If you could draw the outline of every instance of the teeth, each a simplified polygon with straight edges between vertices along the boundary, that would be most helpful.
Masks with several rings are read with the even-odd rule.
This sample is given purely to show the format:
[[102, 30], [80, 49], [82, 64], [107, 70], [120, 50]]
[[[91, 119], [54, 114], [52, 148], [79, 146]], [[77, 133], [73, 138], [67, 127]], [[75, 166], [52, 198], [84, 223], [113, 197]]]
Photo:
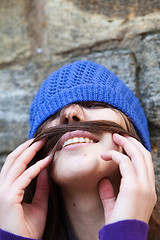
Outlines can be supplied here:
[[82, 137], [80, 137], [79, 139], [79, 143], [80, 141], [81, 143], [85, 141], [86, 140]]
[[79, 143], [93, 143], [93, 140], [86, 137], [85, 138], [83, 137], [75, 137], [70, 139], [67, 140], [67, 142], [66, 140], [62, 146], [62, 148], [68, 145]]
[[79, 141], [78, 137], [74, 137], [72, 140], [73, 143], [77, 143]]

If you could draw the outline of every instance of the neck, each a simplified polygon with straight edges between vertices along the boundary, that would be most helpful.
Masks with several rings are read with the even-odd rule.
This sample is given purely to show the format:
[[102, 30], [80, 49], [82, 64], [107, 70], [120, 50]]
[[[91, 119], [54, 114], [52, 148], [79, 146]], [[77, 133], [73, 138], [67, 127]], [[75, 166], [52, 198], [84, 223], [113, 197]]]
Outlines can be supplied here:
[[62, 193], [66, 207], [69, 217], [75, 232], [79, 240], [88, 240], [92, 239], [93, 240], [97, 240], [98, 238], [98, 232], [100, 229], [104, 224], [104, 214], [102, 204], [99, 196], [98, 189], [98, 185], [94, 188], [89, 190], [90, 189], [76, 189], [71, 191], [63, 189]]

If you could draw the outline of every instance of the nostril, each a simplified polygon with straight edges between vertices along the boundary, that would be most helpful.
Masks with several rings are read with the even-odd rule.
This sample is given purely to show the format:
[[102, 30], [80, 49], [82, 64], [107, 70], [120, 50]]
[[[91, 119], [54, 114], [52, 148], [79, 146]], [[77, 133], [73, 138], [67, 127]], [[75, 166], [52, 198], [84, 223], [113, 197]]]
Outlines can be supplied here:
[[65, 124], [68, 124], [69, 121], [68, 118], [65, 118], [64, 120]]
[[74, 116], [73, 115], [72, 119], [77, 122], [80, 121], [78, 117]]

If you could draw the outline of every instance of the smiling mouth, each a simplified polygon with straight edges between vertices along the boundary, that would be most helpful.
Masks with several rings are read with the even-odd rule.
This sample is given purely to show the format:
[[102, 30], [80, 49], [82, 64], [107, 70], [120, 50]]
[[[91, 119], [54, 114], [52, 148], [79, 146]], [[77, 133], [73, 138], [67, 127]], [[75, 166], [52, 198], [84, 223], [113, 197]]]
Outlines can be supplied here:
[[83, 143], [96, 143], [96, 141], [94, 141], [94, 140], [87, 137], [72, 137], [74, 138], [70, 138], [63, 143], [62, 148], [63, 148], [70, 145], [74, 144]]
[[[69, 125], [63, 124], [64, 125], [50, 127], [48, 128], [36, 135], [34, 140], [32, 144], [37, 141], [41, 139], [47, 139], [47, 143], [45, 146], [43, 150], [45, 155], [50, 154], [52, 155], [52, 159], [54, 159], [55, 154], [57, 151], [61, 151], [61, 149], [66, 149], [70, 150], [76, 149], [76, 145], [78, 147], [84, 146], [91, 144], [97, 143], [100, 141], [101, 135], [101, 134], [105, 132], [114, 133], [118, 133], [122, 135], [128, 135], [140, 141], [139, 138], [137, 138], [132, 134], [123, 128], [123, 127], [116, 123], [111, 121], [101, 120], [97, 120], [99, 121], [93, 121], [77, 122], [73, 124], [67, 124]], [[81, 137], [85, 139], [82, 143]], [[78, 140], [73, 139], [78, 137]], [[89, 142], [88, 144], [88, 140], [89, 138]], [[71, 145], [70, 147], [68, 146]]]

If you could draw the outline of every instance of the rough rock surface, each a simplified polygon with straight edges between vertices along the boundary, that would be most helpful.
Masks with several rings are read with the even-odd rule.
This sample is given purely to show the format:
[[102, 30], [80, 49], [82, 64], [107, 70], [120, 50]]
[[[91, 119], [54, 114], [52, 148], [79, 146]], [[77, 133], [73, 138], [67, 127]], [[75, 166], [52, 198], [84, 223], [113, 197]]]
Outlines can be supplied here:
[[11, 1], [11, 2], [3, 0], [0, 3], [0, 64], [3, 63], [7, 63], [13, 61], [17, 58], [25, 58], [30, 56], [31, 55], [30, 48], [30, 43], [27, 30], [27, 22], [25, 18], [25, 11], [24, 13], [25, 5], [25, 0], [18, 1], [18, 5], [16, 0]]
[[138, 50], [137, 53], [137, 57], [139, 65], [139, 91], [142, 103], [145, 109], [147, 116], [151, 123], [160, 126], [160, 34], [153, 34], [155, 35], [150, 35], [144, 38], [140, 45]]

